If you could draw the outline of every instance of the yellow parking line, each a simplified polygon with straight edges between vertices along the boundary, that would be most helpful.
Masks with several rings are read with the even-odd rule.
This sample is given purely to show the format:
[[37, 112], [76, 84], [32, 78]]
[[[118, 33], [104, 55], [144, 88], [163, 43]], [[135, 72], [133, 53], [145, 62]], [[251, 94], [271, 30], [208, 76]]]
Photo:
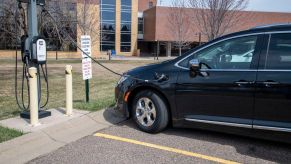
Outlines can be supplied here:
[[124, 138], [116, 136], [100, 133], [97, 133], [93, 136], [109, 139], [124, 142], [133, 144], [140, 145], [147, 147], [153, 148], [166, 151], [171, 152], [188, 156], [190, 156], [203, 159], [206, 160], [220, 163], [227, 164], [240, 164], [236, 162], [223, 159], [209, 156], [201, 154], [191, 152], [183, 150], [173, 148], [149, 143], [139, 141], [126, 138]]

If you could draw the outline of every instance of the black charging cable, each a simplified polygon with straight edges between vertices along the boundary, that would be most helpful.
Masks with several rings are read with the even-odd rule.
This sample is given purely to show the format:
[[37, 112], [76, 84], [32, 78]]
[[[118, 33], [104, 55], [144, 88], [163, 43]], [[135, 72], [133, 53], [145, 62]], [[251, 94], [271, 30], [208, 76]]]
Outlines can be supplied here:
[[[46, 107], [49, 101], [49, 88], [48, 77], [47, 64], [45, 63], [46, 64], [41, 64], [41, 68], [43, 75], [46, 85], [46, 89], [47, 93], [45, 104], [41, 106], [42, 109], [43, 107], [44, 109], [45, 105]], [[45, 65], [45, 68], [42, 66]]]
[[[18, 8], [16, 8], [15, 15], [15, 52], [16, 53], [15, 58], [15, 96], [18, 107], [23, 111], [28, 110], [30, 105], [29, 92], [29, 80], [27, 76], [27, 63], [23, 62], [22, 77], [21, 94], [21, 101], [20, 103], [18, 92], [18, 50], [17, 46], [18, 44], [17, 37], [19, 33], [18, 26], [17, 27], [19, 16], [19, 10], [22, 9], [23, 9], [21, 3], [19, 3], [18, 6]], [[28, 102], [27, 106], [25, 105], [24, 100], [24, 79], [26, 79], [27, 86], [28, 92]], [[22, 56], [22, 61], [27, 61], [27, 58], [25, 57], [23, 58]]]

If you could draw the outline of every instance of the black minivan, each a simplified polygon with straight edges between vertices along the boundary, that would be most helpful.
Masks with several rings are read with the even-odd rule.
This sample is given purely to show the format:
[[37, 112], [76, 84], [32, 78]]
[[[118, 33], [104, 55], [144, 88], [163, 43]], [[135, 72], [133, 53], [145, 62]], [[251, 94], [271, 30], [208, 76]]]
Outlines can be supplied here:
[[291, 143], [291, 24], [273, 25], [255, 28], [245, 31], [230, 34], [214, 40], [196, 48], [173, 60], [163, 62], [159, 64], [148, 65], [128, 71], [119, 81], [116, 87], [115, 94], [118, 109], [124, 112], [127, 118], [132, 117], [140, 129], [145, 132], [154, 133], [160, 132], [170, 124], [175, 127], [190, 127], [242, 135], [287, 142]]

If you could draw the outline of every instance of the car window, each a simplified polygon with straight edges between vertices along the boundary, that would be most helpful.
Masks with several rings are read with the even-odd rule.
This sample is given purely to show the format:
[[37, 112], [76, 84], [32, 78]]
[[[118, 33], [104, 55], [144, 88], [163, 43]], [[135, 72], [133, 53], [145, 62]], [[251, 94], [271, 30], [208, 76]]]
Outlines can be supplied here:
[[289, 34], [284, 33], [286, 34], [272, 34], [270, 37], [269, 48], [266, 55], [265, 64], [265, 69], [274, 69], [279, 70], [277, 69], [287, 70], [291, 69], [291, 36], [290, 32]]
[[227, 40], [216, 44], [199, 51], [190, 57], [181, 62], [180, 65], [186, 67], [187, 69], [189, 65], [189, 61], [194, 58], [198, 59], [203, 64], [208, 66], [212, 69], [250, 69], [251, 63], [252, 61], [255, 48], [257, 39], [257, 36], [246, 36], [248, 37], [243, 37]]

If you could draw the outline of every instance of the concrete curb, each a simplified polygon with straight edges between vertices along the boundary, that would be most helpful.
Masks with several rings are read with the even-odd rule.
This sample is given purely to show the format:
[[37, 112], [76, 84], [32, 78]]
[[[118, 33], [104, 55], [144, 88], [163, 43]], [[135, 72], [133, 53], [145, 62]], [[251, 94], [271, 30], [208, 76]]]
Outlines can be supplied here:
[[58, 124], [34, 131], [25, 135], [6, 142], [0, 144], [0, 163], [14, 163], [14, 164], [27, 162], [35, 158], [53, 151], [71, 142], [73, 142], [84, 137], [92, 134], [97, 131], [107, 128], [125, 120], [122, 116], [117, 113], [112, 109], [108, 109], [90, 113], [84, 114], [78, 117], [62, 122]]

